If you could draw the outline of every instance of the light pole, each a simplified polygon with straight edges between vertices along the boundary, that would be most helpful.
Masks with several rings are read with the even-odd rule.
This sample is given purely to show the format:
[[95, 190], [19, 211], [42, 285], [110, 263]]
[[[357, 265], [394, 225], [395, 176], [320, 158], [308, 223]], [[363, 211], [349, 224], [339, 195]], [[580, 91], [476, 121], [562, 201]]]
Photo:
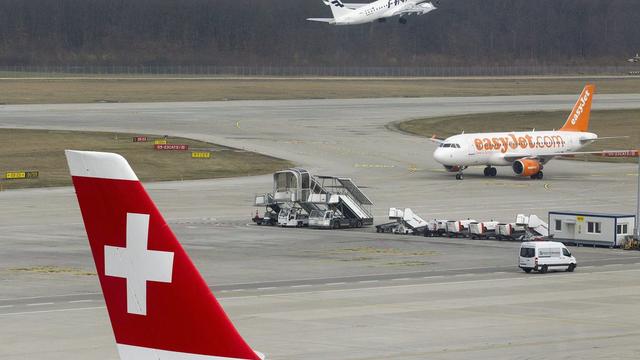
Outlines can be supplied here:
[[635, 222], [635, 238], [636, 240], [640, 240], [640, 228], [639, 224], [640, 216], [640, 149], [636, 150], [636, 154], [638, 158], [638, 165], [637, 186], [638, 186], [637, 191], [636, 217]]

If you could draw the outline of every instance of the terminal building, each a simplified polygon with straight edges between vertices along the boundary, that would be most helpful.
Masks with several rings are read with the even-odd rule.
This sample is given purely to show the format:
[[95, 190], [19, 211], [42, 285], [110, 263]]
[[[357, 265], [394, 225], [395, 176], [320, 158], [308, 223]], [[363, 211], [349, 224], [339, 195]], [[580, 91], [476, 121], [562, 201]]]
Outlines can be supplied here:
[[554, 211], [549, 213], [549, 223], [548, 221], [549, 234], [554, 240], [579, 245], [593, 245], [613, 247], [617, 247], [622, 246], [627, 239], [634, 234], [636, 219], [636, 215], [567, 211]]

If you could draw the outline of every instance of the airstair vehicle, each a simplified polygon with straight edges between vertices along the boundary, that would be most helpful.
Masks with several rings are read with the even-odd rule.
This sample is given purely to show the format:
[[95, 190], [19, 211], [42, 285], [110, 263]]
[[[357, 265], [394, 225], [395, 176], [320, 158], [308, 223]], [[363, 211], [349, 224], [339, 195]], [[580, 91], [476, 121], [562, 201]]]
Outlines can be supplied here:
[[520, 225], [525, 227], [525, 232], [523, 240], [528, 241], [534, 239], [539, 239], [549, 237], [548, 224], [532, 213], [531, 215], [518, 214], [516, 218], [516, 224]]
[[253, 217], [252, 221], [259, 225], [276, 225], [278, 221], [278, 215], [281, 210], [284, 206], [288, 206], [284, 203], [279, 203], [275, 201], [273, 195], [269, 193], [257, 195], [255, 197], [254, 205], [257, 207], [265, 207], [265, 212], [261, 217], [258, 211], [256, 211], [256, 215]]
[[[351, 179], [347, 178], [330, 176], [312, 176], [307, 170], [300, 168], [293, 168], [276, 172], [273, 177], [274, 182], [273, 193], [262, 195], [256, 197], [256, 206], [280, 206], [280, 208], [299, 208], [309, 215], [309, 222], [312, 227], [328, 228], [345, 227], [360, 227], [373, 224], [373, 218], [371, 208], [373, 204], [370, 200]], [[280, 221], [284, 222], [284, 213]], [[295, 216], [300, 218], [300, 213]]]
[[278, 225], [282, 227], [304, 227], [309, 225], [309, 215], [300, 208], [294, 207], [290, 208], [285, 208], [281, 209], [278, 215]]

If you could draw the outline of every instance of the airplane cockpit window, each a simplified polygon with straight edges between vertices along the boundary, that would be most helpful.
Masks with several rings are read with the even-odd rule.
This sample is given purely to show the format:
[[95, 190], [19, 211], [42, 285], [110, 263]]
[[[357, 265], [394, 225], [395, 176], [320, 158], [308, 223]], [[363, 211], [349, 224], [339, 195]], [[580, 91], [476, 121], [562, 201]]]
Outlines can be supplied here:
[[451, 144], [447, 144], [449, 143], [443, 145], [445, 146], [443, 147], [447, 148], [451, 147]]

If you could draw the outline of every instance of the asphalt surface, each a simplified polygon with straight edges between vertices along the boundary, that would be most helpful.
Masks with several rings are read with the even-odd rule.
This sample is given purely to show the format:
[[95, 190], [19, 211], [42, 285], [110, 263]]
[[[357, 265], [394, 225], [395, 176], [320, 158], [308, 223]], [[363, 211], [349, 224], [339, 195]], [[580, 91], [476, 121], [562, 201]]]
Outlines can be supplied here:
[[[376, 234], [373, 230], [322, 231], [303, 229], [262, 228], [249, 224], [254, 194], [272, 190], [270, 175], [244, 178], [146, 184], [150, 193], [246, 340], [256, 349], [275, 359], [412, 359], [639, 358], [637, 338], [640, 254], [613, 249], [571, 248], [580, 263], [576, 273], [524, 274], [516, 268], [518, 243]], [[315, 173], [352, 177], [375, 203], [376, 223], [385, 222], [388, 207], [409, 207], [425, 218], [465, 218], [512, 221], [517, 213], [534, 213], [544, 218], [549, 210], [580, 210], [634, 213], [637, 168], [633, 165], [555, 161], [546, 166], [544, 181], [515, 178], [508, 168], [500, 168], [498, 178], [484, 179], [481, 168], [467, 170], [465, 181], [456, 181], [430, 158], [434, 147], [428, 140], [387, 130], [387, 123], [416, 117], [497, 111], [570, 110], [576, 96], [521, 96], [473, 98], [277, 101], [242, 101], [238, 102], [0, 106], [0, 126], [34, 128], [140, 132], [184, 136], [287, 158]], [[117, 355], [72, 188], [7, 191], [0, 193], [0, 359], [116, 359]], [[597, 95], [594, 108], [640, 108], [640, 95]]]

